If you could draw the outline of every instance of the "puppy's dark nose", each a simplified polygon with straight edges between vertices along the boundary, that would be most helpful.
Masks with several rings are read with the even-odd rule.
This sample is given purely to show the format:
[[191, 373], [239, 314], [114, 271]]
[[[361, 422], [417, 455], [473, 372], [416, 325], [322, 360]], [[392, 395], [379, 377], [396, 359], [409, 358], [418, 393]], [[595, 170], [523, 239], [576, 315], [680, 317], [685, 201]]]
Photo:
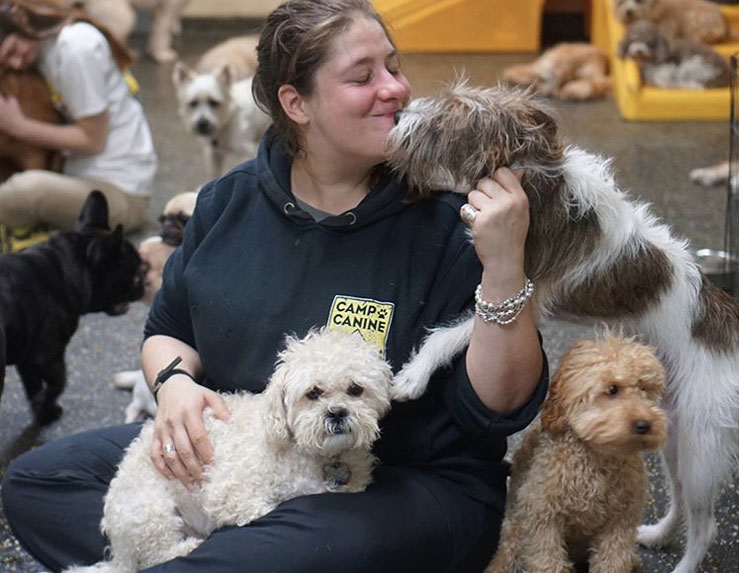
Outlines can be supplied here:
[[394, 121], [396, 125], [398, 124], [400, 120], [403, 113], [403, 110], [399, 110], [395, 112], [394, 117]]
[[649, 432], [651, 428], [650, 422], [643, 420], [636, 420], [634, 423], [634, 429], [637, 434], [645, 434]]
[[327, 413], [327, 417], [334, 422], [340, 422], [344, 420], [348, 415], [348, 411], [344, 408], [338, 408], [334, 409], [329, 409]]
[[195, 125], [195, 130], [198, 134], [205, 135], [209, 135], [212, 131], [212, 127], [211, 123], [204, 119], [200, 119]]

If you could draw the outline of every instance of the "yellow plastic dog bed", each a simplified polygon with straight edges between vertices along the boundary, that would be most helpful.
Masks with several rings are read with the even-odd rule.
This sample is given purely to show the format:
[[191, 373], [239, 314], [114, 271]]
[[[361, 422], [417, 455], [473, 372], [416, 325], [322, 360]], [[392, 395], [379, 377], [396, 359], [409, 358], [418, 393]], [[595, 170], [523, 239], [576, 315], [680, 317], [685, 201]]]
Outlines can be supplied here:
[[[634, 62], [628, 59], [622, 60], [617, 57], [617, 46], [623, 35], [623, 26], [615, 18], [611, 0], [600, 1], [594, 0], [592, 4], [591, 39], [594, 44], [598, 45], [610, 55], [611, 71], [614, 87], [614, 95], [621, 115], [625, 120], [651, 121], [727, 120], [730, 116], [730, 91], [729, 87], [701, 90], [679, 90], [655, 88], [643, 85], [638, 68]], [[739, 31], [739, 6], [721, 6], [733, 28]], [[733, 42], [712, 46], [728, 60], [732, 53], [739, 52], [739, 43]]]
[[375, 0], [374, 6], [388, 23], [399, 50], [405, 52], [537, 52], [540, 48], [541, 24], [544, 0]]

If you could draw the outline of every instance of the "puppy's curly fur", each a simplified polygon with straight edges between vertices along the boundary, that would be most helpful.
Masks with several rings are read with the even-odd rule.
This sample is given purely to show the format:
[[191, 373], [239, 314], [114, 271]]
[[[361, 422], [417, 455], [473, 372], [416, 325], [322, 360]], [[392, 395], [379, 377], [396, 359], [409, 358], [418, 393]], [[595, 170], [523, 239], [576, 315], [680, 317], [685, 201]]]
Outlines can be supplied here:
[[608, 56], [599, 47], [586, 43], [560, 43], [547, 50], [533, 62], [511, 66], [505, 69], [502, 76], [506, 83], [533, 88], [542, 96], [563, 100], [587, 100], [603, 98], [610, 92], [612, 85], [611, 79], [608, 74]]
[[629, 25], [638, 20], [647, 20], [656, 24], [664, 36], [670, 41], [683, 39], [710, 44], [727, 41], [733, 37], [732, 32], [727, 19], [717, 4], [703, 0], [614, 0], [613, 5], [614, 11], [618, 20], [625, 25]]
[[624, 573], [632, 570], [640, 561], [635, 551], [637, 527], [641, 520], [647, 497], [647, 478], [642, 452], [658, 449], [665, 440], [667, 429], [666, 415], [658, 406], [664, 388], [664, 369], [651, 348], [634, 341], [607, 334], [601, 341], [580, 341], [564, 355], [551, 383], [549, 395], [542, 408], [539, 424], [530, 430], [514, 456], [508, 502], [498, 551], [485, 573], [545, 573], [570, 571], [574, 563], [589, 559], [590, 573]]
[[112, 560], [89, 567], [72, 567], [67, 573], [90, 571], [116, 573], [133, 572], [188, 554], [215, 529], [231, 525], [242, 526], [272, 511], [279, 503], [298, 496], [326, 492], [358, 492], [370, 483], [375, 459], [369, 450], [379, 435], [378, 420], [390, 409], [389, 388], [391, 369], [376, 347], [357, 336], [333, 330], [312, 331], [302, 339], [290, 336], [267, 387], [261, 394], [244, 393], [224, 396], [232, 415], [225, 423], [206, 410], [206, 426], [214, 451], [214, 461], [206, 467], [206, 481], [194, 492], [189, 492], [179, 481], [165, 479], [156, 469], [148, 456], [153, 433], [153, 421], [145, 424], [139, 437], [129, 446], [106, 496], [101, 529], [110, 541]]

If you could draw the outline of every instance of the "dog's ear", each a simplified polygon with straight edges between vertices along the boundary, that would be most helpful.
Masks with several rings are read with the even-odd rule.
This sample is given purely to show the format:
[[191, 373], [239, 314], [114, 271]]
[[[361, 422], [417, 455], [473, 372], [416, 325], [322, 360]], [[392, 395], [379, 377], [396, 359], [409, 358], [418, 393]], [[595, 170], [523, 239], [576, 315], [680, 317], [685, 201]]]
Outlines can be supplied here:
[[216, 73], [216, 78], [218, 82], [227, 87], [231, 86], [232, 80], [232, 75], [230, 67], [227, 65], [223, 65]]
[[540, 413], [541, 427], [546, 431], [553, 433], [560, 433], [564, 431], [567, 425], [565, 413], [565, 408], [558, 390], [560, 383], [560, 378], [559, 371], [555, 373], [550, 382], [549, 391], [548, 395], [542, 406]]
[[291, 438], [291, 433], [288, 425], [287, 414], [287, 409], [285, 403], [285, 380], [287, 368], [283, 365], [279, 365], [276, 369], [263, 393], [265, 402], [265, 406], [263, 412], [263, 419], [267, 440], [278, 446], [287, 444]]
[[108, 222], [108, 206], [106, 198], [100, 190], [92, 190], [84, 203], [74, 227], [75, 231], [82, 232], [92, 230], [110, 230]]
[[174, 65], [172, 77], [173, 84], [177, 87], [187, 81], [191, 81], [195, 76], [195, 72], [182, 62], [178, 61]]

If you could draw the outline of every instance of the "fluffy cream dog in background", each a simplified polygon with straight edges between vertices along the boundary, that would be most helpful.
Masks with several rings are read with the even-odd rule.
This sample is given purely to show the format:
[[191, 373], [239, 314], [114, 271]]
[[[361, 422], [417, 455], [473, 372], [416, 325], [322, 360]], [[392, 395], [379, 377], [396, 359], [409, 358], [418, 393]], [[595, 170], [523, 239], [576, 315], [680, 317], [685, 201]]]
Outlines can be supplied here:
[[611, 91], [612, 83], [609, 73], [608, 55], [595, 45], [584, 43], [560, 43], [545, 51], [541, 56], [531, 63], [513, 65], [503, 71], [502, 78], [506, 83], [534, 88], [539, 95], [564, 100], [587, 100], [604, 98]]
[[168, 63], [176, 60], [177, 54], [172, 47], [172, 35], [180, 33], [180, 14], [190, 0], [66, 0], [66, 4], [82, 10], [103, 24], [120, 40], [125, 44], [136, 23], [136, 11], [143, 11], [150, 12], [152, 16], [146, 51], [157, 63]]
[[[739, 303], [708, 280], [699, 269], [685, 241], [679, 239], [642, 204], [621, 191], [606, 159], [562, 142], [555, 119], [543, 103], [520, 89], [478, 88], [458, 83], [435, 98], [413, 99], [389, 137], [389, 162], [412, 188], [452, 190], [463, 194], [474, 188], [477, 181], [503, 166], [523, 169], [522, 185], [529, 199], [530, 223], [526, 245], [525, 271], [536, 286], [533, 302], [537, 316], [556, 316], [567, 319], [604, 321], [640, 335], [657, 349], [668, 373], [664, 405], [670, 416], [670, 432], [662, 455], [672, 497], [667, 515], [656, 524], [639, 528], [639, 542], [650, 547], [664, 546], [677, 538], [686, 522], [687, 542], [684, 555], [674, 573], [694, 573], [717, 534], [713, 504], [721, 489], [734, 474], [739, 447]], [[464, 316], [458, 323], [434, 330], [394, 379], [393, 394], [398, 399], [420, 396], [432, 374], [466, 349], [474, 320]]]
[[648, 493], [648, 480], [642, 452], [657, 450], [667, 435], [667, 418], [658, 405], [664, 389], [664, 369], [652, 349], [633, 340], [606, 334], [602, 340], [581, 340], [564, 354], [554, 375], [538, 423], [527, 432], [521, 445], [514, 455], [506, 511], [497, 553], [485, 573], [546, 573], [572, 571], [575, 563], [589, 562], [590, 573], [628, 573], [640, 564], [636, 550], [636, 530], [642, 519]]
[[179, 61], [175, 66], [172, 76], [177, 98], [179, 114], [187, 130], [196, 136], [202, 148], [209, 177], [217, 177], [223, 174], [225, 159], [230, 155], [234, 155], [241, 161], [256, 155], [260, 138], [271, 122], [271, 118], [256, 105], [251, 90], [253, 72], [256, 66], [255, 50], [258, 38], [250, 36], [229, 39], [203, 54], [194, 70]]
[[614, 11], [618, 20], [625, 25], [629, 25], [638, 20], [647, 20], [656, 24], [659, 28], [661, 33], [671, 41], [678, 39], [683, 39], [710, 44], [728, 41], [734, 36], [727, 19], [717, 4], [704, 0], [614, 0]]
[[308, 333], [303, 339], [289, 337], [266, 389], [260, 394], [244, 393], [224, 396], [231, 414], [227, 422], [219, 421], [206, 409], [206, 426], [214, 451], [214, 461], [206, 467], [206, 480], [195, 492], [189, 492], [178, 480], [169, 480], [159, 474], [148, 456], [153, 433], [153, 421], [145, 424], [139, 437], [129, 446], [106, 495], [101, 529], [110, 541], [111, 560], [88, 567], [72, 567], [67, 573], [91, 572], [130, 573], [190, 553], [214, 530], [226, 526], [243, 526], [273, 510], [279, 503], [297, 496], [327, 492], [361, 492], [371, 481], [375, 459], [370, 450], [379, 433], [378, 421], [390, 408], [389, 385], [393, 372], [376, 347], [356, 335], [328, 329]]

